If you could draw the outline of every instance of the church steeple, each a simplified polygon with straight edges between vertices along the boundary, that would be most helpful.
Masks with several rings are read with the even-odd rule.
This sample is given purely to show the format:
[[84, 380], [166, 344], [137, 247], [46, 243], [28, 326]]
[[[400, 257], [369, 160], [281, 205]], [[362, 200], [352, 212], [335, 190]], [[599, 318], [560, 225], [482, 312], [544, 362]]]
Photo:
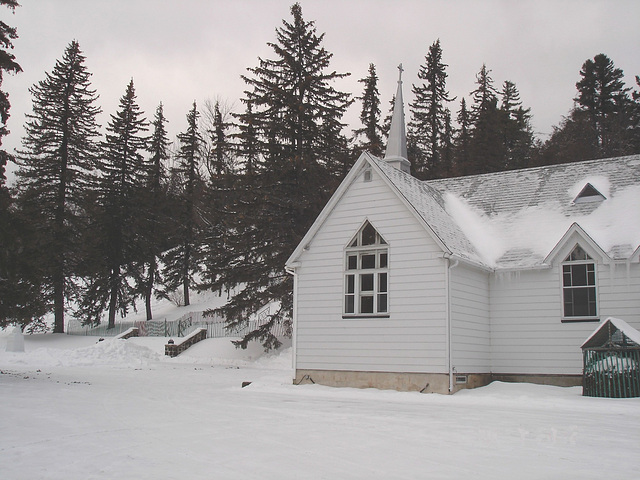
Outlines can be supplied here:
[[399, 77], [397, 89], [386, 151], [384, 160], [396, 168], [410, 174], [410, 163], [407, 158], [407, 141], [406, 136], [402, 92], [402, 75], [403, 69], [401, 63], [398, 67], [399, 71]]

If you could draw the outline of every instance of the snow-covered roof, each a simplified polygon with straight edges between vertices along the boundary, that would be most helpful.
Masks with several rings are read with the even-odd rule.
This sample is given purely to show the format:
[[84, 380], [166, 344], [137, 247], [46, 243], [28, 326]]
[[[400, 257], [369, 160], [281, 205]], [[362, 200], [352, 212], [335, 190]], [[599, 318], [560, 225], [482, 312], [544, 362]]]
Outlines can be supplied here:
[[601, 347], [610, 340], [616, 341], [616, 337], [620, 337], [618, 342], [622, 342], [622, 337], [626, 337], [626, 343], [632, 342], [636, 346], [640, 346], [640, 332], [631, 326], [623, 320], [613, 317], [609, 317], [600, 323], [594, 332], [586, 339], [580, 348], [597, 347]]
[[[455, 256], [492, 269], [518, 269], [545, 266], [545, 260], [573, 225], [579, 226], [579, 231], [587, 235], [611, 260], [628, 260], [640, 246], [640, 155], [597, 160], [470, 176], [428, 181], [420, 181], [378, 159], [371, 160], [390, 181], [431, 229], [445, 247]], [[601, 195], [593, 201], [576, 201], [588, 184]]]

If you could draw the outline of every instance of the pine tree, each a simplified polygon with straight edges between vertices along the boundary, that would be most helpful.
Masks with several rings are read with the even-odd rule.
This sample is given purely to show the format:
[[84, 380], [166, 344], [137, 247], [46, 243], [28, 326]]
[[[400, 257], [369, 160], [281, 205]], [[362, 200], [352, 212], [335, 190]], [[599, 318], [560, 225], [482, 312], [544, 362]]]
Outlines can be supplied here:
[[85, 196], [87, 189], [88, 174], [93, 168], [97, 150], [98, 127], [95, 119], [100, 110], [96, 103], [98, 96], [90, 87], [90, 75], [84, 63], [85, 59], [76, 41], [72, 41], [65, 51], [62, 60], [57, 61], [53, 71], [29, 90], [33, 97], [33, 113], [27, 115], [23, 148], [18, 157], [20, 167], [17, 173], [21, 207], [30, 215], [40, 243], [42, 266], [46, 273], [46, 288], [43, 295], [47, 302], [52, 301], [54, 314], [54, 332], [64, 332], [64, 321], [65, 299], [75, 292], [73, 278], [78, 266]]
[[506, 169], [524, 168], [530, 166], [530, 163], [534, 141], [533, 133], [531, 125], [531, 118], [530, 109], [525, 109], [522, 105], [519, 92], [515, 84], [510, 81], [504, 81], [502, 92], [502, 97], [500, 109], [503, 114], [503, 141], [506, 151]]
[[362, 102], [362, 107], [360, 115], [360, 120], [363, 127], [354, 131], [356, 137], [364, 135], [365, 141], [360, 143], [358, 150], [363, 151], [367, 151], [379, 157], [383, 155], [382, 129], [380, 126], [380, 106], [379, 93], [377, 85], [378, 79], [375, 68], [375, 66], [372, 62], [369, 66], [368, 76], [359, 80], [359, 82], [364, 84], [363, 96], [356, 98]]
[[145, 215], [142, 239], [144, 243], [145, 268], [146, 276], [139, 282], [141, 293], [145, 300], [146, 319], [150, 321], [153, 317], [151, 304], [154, 288], [160, 280], [158, 260], [162, 253], [168, 246], [164, 232], [167, 227], [168, 212], [167, 194], [164, 183], [166, 175], [165, 164], [169, 157], [169, 149], [170, 143], [165, 125], [167, 121], [164, 115], [163, 105], [161, 102], [156, 110], [152, 126], [152, 133], [148, 142], [148, 150], [150, 154], [148, 177], [146, 182], [148, 195], [144, 197]]
[[242, 76], [248, 87], [243, 100], [248, 109], [238, 118], [244, 126], [239, 129], [246, 134], [252, 129], [255, 135], [244, 135], [243, 140], [254, 139], [258, 145], [243, 145], [244, 151], [260, 152], [261, 169], [235, 179], [234, 195], [221, 213], [225, 234], [221, 256], [208, 259], [204, 276], [206, 288], [216, 289], [236, 287], [238, 291], [218, 313], [225, 317], [229, 327], [244, 326], [250, 316], [272, 302], [278, 306], [265, 323], [242, 339], [240, 345], [244, 347], [252, 340], [259, 340], [267, 348], [278, 347], [279, 341], [270, 331], [278, 322], [289, 326], [292, 304], [292, 280], [283, 270], [286, 260], [321, 209], [337, 182], [332, 161], [340, 156], [347, 143], [335, 136], [343, 129], [342, 116], [351, 102], [348, 94], [337, 91], [331, 84], [346, 75], [329, 70], [331, 55], [322, 45], [324, 34], [317, 35], [314, 23], [303, 20], [301, 6], [296, 3], [291, 8], [292, 22], [283, 21], [283, 26], [276, 30], [276, 43], [269, 43], [275, 53], [275, 59], [259, 59], [259, 66], [248, 69], [252, 76]]
[[[39, 268], [39, 264], [33, 242], [29, 242], [34, 236], [29, 219], [22, 216], [20, 211], [16, 208], [15, 201], [6, 185], [5, 167], [8, 161], [15, 161], [12, 155], [0, 148], [0, 329], [11, 323], [17, 323], [23, 328], [27, 325], [40, 321], [47, 310], [45, 302], [40, 294], [42, 273]], [[7, 125], [10, 107], [9, 94], [1, 89], [5, 73], [18, 74], [22, 69], [10, 51], [13, 47], [13, 40], [18, 38], [16, 29], [0, 21], [0, 147], [3, 139], [9, 132]], [[0, 0], [0, 5], [4, 5], [13, 11], [19, 4], [14, 0]]]
[[220, 177], [225, 173], [233, 169], [233, 155], [234, 147], [230, 142], [231, 138], [229, 131], [231, 124], [228, 120], [229, 114], [228, 109], [223, 114], [223, 108], [219, 100], [212, 105], [210, 103], [204, 104], [208, 114], [209, 126], [207, 130], [209, 134], [209, 141], [207, 157], [207, 167], [210, 177]]
[[410, 137], [418, 155], [412, 161], [415, 175], [419, 178], [434, 178], [443, 176], [445, 168], [441, 165], [442, 146], [443, 142], [442, 136], [445, 127], [446, 103], [453, 100], [446, 88], [446, 69], [447, 65], [442, 62], [442, 51], [439, 39], [430, 46], [429, 51], [425, 59], [425, 64], [421, 66], [418, 72], [418, 78], [423, 81], [422, 85], [413, 85], [412, 90], [415, 99], [410, 103], [411, 119], [408, 136]]
[[454, 135], [453, 146], [453, 171], [455, 175], [462, 176], [471, 174], [472, 168], [470, 156], [471, 130], [472, 126], [471, 119], [471, 115], [466, 105], [466, 101], [463, 97], [460, 103], [460, 107], [456, 119], [459, 126]]
[[178, 165], [173, 169], [178, 181], [178, 215], [175, 221], [175, 231], [173, 241], [176, 246], [163, 255], [165, 266], [163, 271], [166, 291], [165, 296], [182, 286], [183, 301], [185, 306], [190, 305], [190, 294], [191, 288], [195, 283], [195, 275], [200, 270], [197, 260], [200, 256], [202, 223], [202, 200], [204, 185], [200, 169], [203, 162], [202, 153], [203, 139], [199, 131], [198, 120], [200, 115], [195, 101], [187, 116], [187, 130], [177, 135], [180, 143], [178, 154]]
[[[9, 132], [7, 128], [7, 122], [9, 118], [10, 103], [8, 93], [2, 90], [2, 85], [5, 73], [16, 74], [21, 72], [22, 68], [16, 61], [15, 57], [9, 50], [13, 49], [13, 40], [18, 38], [16, 28], [11, 27], [0, 20], [0, 147], [2, 146], [2, 140]], [[5, 168], [7, 161], [12, 159], [8, 153], [4, 150], [0, 149], [0, 188], [4, 188], [3, 184], [6, 179], [5, 174]], [[19, 5], [16, 0], [0, 0], [0, 5], [6, 6], [12, 11]]]
[[79, 310], [79, 316], [84, 317], [85, 323], [99, 323], [103, 310], [108, 312], [108, 329], [114, 328], [117, 311], [124, 317], [130, 307], [135, 307], [134, 302], [137, 296], [134, 280], [138, 279], [143, 260], [142, 227], [140, 219], [145, 217], [140, 207], [149, 172], [143, 154], [147, 147], [146, 133], [148, 124], [136, 101], [134, 84], [132, 79], [119, 103], [119, 110], [110, 118], [101, 157], [96, 164], [100, 174], [96, 181], [97, 202], [92, 237], [95, 241], [94, 249], [90, 252], [93, 262], [90, 266], [90, 281]]
[[237, 115], [238, 121], [237, 127], [238, 131], [234, 136], [238, 142], [236, 146], [240, 162], [240, 169], [246, 176], [250, 178], [261, 170], [262, 158], [261, 151], [261, 145], [258, 138], [258, 133], [255, 123], [257, 119], [253, 116], [253, 108], [251, 102], [247, 101], [245, 113]]
[[451, 112], [447, 107], [444, 112], [443, 127], [441, 138], [441, 143], [440, 147], [441, 151], [441, 175], [444, 179], [454, 175], [454, 130], [451, 116]]
[[629, 94], [630, 88], [624, 87], [622, 70], [615, 67], [612, 61], [605, 54], [599, 54], [583, 63], [580, 73], [580, 80], [575, 84], [578, 91], [575, 105], [558, 126], [554, 128], [551, 137], [540, 147], [535, 160], [537, 164], [543, 165], [561, 162], [569, 162], [637, 153], [640, 146], [640, 110], [637, 99], [633, 99]]
[[469, 157], [471, 164], [468, 173], [474, 174], [501, 171], [506, 168], [506, 149], [504, 145], [502, 130], [504, 115], [498, 108], [497, 92], [493, 84], [493, 79], [489, 76], [490, 72], [484, 64], [476, 77], [477, 88], [471, 94], [474, 100], [470, 114], [472, 121], [471, 140], [469, 146]]
[[630, 122], [630, 114], [631, 102], [629, 96], [630, 89], [624, 86], [623, 79], [624, 74], [622, 70], [615, 67], [611, 59], [603, 54], [598, 54], [591, 60], [585, 61], [580, 72], [581, 78], [576, 84], [578, 94], [575, 100], [579, 109], [586, 111], [591, 122], [591, 126], [596, 133], [597, 148], [601, 157], [620, 155], [628, 153], [628, 130]]

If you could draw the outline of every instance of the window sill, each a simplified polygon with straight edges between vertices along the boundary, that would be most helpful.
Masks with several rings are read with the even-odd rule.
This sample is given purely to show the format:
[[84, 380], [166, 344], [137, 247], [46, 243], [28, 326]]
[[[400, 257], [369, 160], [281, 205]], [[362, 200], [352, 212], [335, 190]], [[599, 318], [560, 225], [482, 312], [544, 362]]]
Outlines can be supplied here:
[[390, 314], [346, 314], [341, 316], [344, 319], [360, 319], [381, 318], [390, 318]]
[[577, 317], [575, 318], [569, 317], [567, 318], [563, 318], [561, 319], [561, 323], [582, 323], [595, 322], [599, 322], [601, 318], [597, 317]]

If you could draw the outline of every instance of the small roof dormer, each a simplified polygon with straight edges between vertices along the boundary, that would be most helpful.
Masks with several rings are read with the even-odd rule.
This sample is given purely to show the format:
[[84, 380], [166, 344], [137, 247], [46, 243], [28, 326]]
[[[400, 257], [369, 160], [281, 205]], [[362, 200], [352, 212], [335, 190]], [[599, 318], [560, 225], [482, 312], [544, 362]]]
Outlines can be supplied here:
[[586, 184], [574, 199], [573, 202], [575, 204], [582, 203], [595, 202], [599, 202], [604, 200], [607, 198], [590, 183], [586, 183]]
[[397, 89], [387, 145], [384, 160], [394, 167], [409, 174], [410, 172], [410, 164], [407, 153], [407, 144], [403, 104], [402, 89], [402, 80], [401, 76], [403, 71], [402, 64], [398, 65], [399, 73], [399, 77]]

